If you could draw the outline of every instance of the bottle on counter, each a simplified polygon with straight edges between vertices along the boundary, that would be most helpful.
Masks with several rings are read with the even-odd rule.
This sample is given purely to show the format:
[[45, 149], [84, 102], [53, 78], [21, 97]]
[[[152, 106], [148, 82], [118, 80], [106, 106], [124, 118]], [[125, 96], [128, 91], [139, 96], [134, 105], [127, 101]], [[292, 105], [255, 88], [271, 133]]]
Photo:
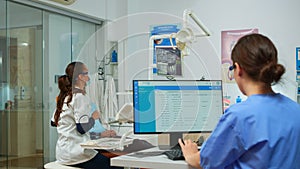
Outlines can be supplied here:
[[237, 96], [236, 101], [236, 103], [240, 103], [242, 100], [240, 96]]

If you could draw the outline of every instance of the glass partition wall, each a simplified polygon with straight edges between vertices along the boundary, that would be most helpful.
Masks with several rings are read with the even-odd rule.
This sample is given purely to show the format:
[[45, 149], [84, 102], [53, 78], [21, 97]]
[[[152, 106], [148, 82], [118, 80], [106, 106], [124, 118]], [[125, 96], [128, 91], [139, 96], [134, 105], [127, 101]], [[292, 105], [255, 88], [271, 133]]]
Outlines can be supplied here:
[[37, 9], [24, 6], [6, 1], [1, 1], [3, 10], [2, 8], [1, 20], [5, 20], [1, 26], [0, 34], [1, 40], [2, 61], [1, 96], [1, 125], [2, 123], [1, 132], [1, 141], [1, 167], [5, 168], [30, 167], [40, 166], [43, 164], [42, 119], [42, 70], [42, 51], [41, 47], [42, 41], [42, 11]]
[[[50, 119], [55, 108], [55, 99], [58, 93], [57, 85], [55, 79], [58, 75], [63, 75], [66, 65], [73, 60], [78, 60], [85, 61], [79, 55], [85, 43], [96, 31], [100, 26], [97, 24], [78, 19], [41, 9], [9, 1], [0, 0], [0, 93], [0, 132], [1, 136], [0, 145], [0, 169], [17, 169], [43, 168], [44, 163], [55, 159], [55, 147], [57, 136], [55, 128], [50, 127]], [[96, 49], [89, 49], [88, 55], [96, 55]]]

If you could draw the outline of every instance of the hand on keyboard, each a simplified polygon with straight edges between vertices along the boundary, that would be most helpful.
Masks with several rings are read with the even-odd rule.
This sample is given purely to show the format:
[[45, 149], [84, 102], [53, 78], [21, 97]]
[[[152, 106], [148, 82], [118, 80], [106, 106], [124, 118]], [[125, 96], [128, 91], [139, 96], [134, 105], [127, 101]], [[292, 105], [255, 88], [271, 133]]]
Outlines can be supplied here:
[[182, 152], [180, 148], [175, 149], [167, 150], [162, 154], [165, 154], [169, 159], [174, 160], [183, 160], [185, 159]]
[[163, 154], [167, 155], [168, 158], [172, 160], [185, 160], [185, 159], [182, 152], [181, 148], [179, 144], [177, 144], [170, 149], [171, 150], [166, 150]]

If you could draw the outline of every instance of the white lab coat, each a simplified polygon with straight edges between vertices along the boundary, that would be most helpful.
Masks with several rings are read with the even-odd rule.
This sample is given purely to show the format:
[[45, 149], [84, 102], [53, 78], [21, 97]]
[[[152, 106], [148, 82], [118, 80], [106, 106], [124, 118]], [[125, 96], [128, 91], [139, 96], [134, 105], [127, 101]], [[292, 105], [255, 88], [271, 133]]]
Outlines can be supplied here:
[[111, 76], [107, 76], [106, 81], [105, 89], [104, 100], [104, 119], [108, 122], [110, 118], [115, 118], [116, 114], [118, 111], [118, 102], [116, 94], [116, 89], [113, 77]]
[[[63, 106], [63, 111], [60, 115], [60, 118], [58, 122], [57, 130], [58, 134], [58, 138], [56, 146], [56, 159], [58, 163], [66, 165], [71, 165], [85, 162], [93, 158], [97, 153], [97, 151], [90, 149], [85, 149], [80, 146], [80, 144], [89, 140], [90, 140], [90, 136], [88, 132], [84, 134], [80, 134], [77, 130], [76, 123], [87, 123], [89, 119], [91, 106], [89, 97], [80, 93], [74, 94], [71, 102], [70, 103], [70, 108], [66, 105], [68, 97], [65, 98], [65, 103]], [[54, 113], [51, 120], [54, 122]]]

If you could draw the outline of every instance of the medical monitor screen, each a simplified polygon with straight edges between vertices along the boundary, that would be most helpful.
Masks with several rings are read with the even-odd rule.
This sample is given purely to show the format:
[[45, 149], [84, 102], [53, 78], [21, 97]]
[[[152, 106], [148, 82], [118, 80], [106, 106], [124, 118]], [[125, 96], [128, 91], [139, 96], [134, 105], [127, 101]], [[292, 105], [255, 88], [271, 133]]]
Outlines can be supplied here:
[[223, 112], [222, 89], [222, 84], [221, 80], [207, 80], [203, 81], [193, 80], [182, 80], [178, 81], [166, 80], [133, 80], [133, 96], [134, 118], [134, 133], [137, 134], [166, 133], [190, 133], [211, 132], [215, 127], [219, 120], [219, 119]]

